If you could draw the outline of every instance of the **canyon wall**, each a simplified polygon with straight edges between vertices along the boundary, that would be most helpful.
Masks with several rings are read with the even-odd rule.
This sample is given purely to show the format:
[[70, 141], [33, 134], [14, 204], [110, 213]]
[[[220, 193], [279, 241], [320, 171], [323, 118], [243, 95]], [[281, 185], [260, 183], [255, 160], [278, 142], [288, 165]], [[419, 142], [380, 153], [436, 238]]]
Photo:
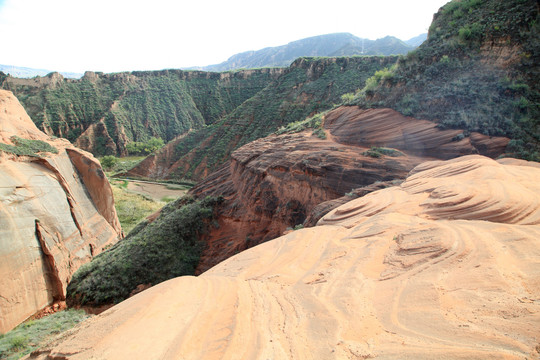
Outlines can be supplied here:
[[[0, 177], [0, 309], [0, 332], [6, 332], [48, 304], [65, 299], [66, 287], [73, 273], [83, 264], [123, 237], [122, 230], [115, 211], [111, 187], [97, 160], [91, 154], [73, 147], [66, 139], [53, 139], [39, 131], [11, 92], [0, 90]], [[25, 144], [33, 146], [32, 150], [26, 149]], [[43, 152], [40, 146], [48, 150]]]

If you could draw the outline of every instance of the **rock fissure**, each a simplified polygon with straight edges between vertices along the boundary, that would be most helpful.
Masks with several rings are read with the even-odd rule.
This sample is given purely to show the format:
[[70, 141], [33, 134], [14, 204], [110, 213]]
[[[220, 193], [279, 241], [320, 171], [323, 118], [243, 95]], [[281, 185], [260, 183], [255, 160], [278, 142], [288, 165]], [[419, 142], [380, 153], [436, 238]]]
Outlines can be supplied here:
[[40, 222], [37, 218], [35, 221], [35, 233], [41, 250], [44, 255], [43, 259], [45, 264], [48, 269], [48, 276], [51, 286], [52, 295], [53, 301], [61, 301], [65, 300], [65, 296], [63, 288], [63, 284], [60, 278], [59, 271], [55, 259], [51, 250], [49, 247], [45, 238], [45, 233], [47, 233], [50, 238], [53, 238], [41, 224], [40, 226]]

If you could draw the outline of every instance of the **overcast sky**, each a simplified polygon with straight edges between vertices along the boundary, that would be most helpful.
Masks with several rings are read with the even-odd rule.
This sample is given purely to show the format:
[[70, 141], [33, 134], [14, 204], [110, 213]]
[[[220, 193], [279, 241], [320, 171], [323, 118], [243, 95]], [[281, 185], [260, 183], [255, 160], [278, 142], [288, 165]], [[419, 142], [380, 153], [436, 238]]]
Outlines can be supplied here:
[[0, 64], [21, 66], [58, 71], [83, 72], [87, 70], [110, 72], [201, 66], [219, 63], [240, 52], [281, 45], [307, 37], [338, 32], [348, 32], [359, 37], [375, 39], [390, 35], [406, 40], [427, 31], [434, 13], [449, 0], [279, 0], [266, 1], [248, 0], [197, 0], [193, 1], [175, 0], [0, 0]]

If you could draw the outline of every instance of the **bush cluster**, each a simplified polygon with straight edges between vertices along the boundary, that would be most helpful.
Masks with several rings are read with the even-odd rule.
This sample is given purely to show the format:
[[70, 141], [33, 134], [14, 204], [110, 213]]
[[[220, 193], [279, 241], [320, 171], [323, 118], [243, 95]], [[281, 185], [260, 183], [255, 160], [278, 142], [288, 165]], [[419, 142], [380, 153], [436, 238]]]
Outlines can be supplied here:
[[142, 142], [135, 141], [131, 142], [126, 145], [126, 149], [129, 155], [148, 155], [158, 150], [164, 146], [164, 142], [161, 138], [151, 137], [148, 141]]
[[140, 284], [156, 284], [174, 277], [185, 275], [193, 275], [203, 247], [198, 238], [210, 225], [215, 212], [214, 208], [222, 202], [222, 198], [207, 197], [201, 200], [195, 200], [186, 196], [168, 204], [162, 209], [159, 217], [151, 223], [144, 221], [138, 225], [122, 240], [106, 251], [94, 258], [91, 262], [84, 265], [75, 273], [67, 289], [67, 304], [86, 304], [97, 305], [117, 303], [127, 298], [131, 292]]

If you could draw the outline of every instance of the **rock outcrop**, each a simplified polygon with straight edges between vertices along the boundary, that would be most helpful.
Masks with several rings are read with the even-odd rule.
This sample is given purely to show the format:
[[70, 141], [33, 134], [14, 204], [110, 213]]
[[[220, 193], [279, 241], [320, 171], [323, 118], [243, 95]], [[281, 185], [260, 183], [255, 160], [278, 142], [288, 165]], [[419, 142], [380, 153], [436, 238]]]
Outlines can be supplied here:
[[[190, 192], [197, 197], [224, 195], [225, 199], [218, 219], [219, 227], [208, 232], [202, 239], [206, 245], [197, 271], [202, 272], [233, 255], [248, 248], [281, 235], [289, 227], [302, 224], [308, 218], [306, 225], [312, 225], [323, 213], [338, 205], [339, 201], [328, 207], [318, 205], [341, 197], [357, 188], [370, 185], [375, 189], [380, 186], [380, 182], [404, 179], [411, 169], [425, 160], [452, 158], [461, 155], [480, 153], [496, 157], [504, 152], [508, 139], [503, 137], [493, 137], [482, 143], [483, 135], [475, 134], [461, 138], [462, 130], [439, 130], [433, 122], [405, 117], [391, 109], [373, 109], [365, 110], [353, 106], [338, 108], [328, 113], [322, 121], [328, 137], [324, 140], [312, 135], [311, 131], [294, 134], [273, 135], [250, 143], [233, 152], [231, 160], [217, 171], [209, 175]], [[369, 151], [372, 146], [388, 147], [392, 156]], [[367, 193], [361, 190], [358, 195]]]
[[17, 147], [16, 138], [50, 144], [57, 154], [42, 152], [33, 156], [16, 155], [9, 151], [0, 152], [0, 332], [6, 332], [51, 302], [64, 299], [66, 287], [73, 273], [83, 264], [123, 236], [114, 206], [111, 188], [98, 161], [90, 154], [74, 147], [65, 139], [52, 139], [37, 129], [15, 97], [9, 91], [0, 90], [0, 142], [7, 146]]
[[323, 217], [316, 227], [299, 230], [236, 255], [198, 277], [181, 277], [164, 282], [125, 301], [102, 314], [83, 323], [70, 334], [32, 355], [30, 359], [122, 359], [149, 358], [218, 359], [346, 359], [372, 358], [399, 359], [467, 358], [514, 359], [539, 357], [540, 286], [540, 169], [524, 161], [506, 160], [499, 162], [476, 155], [445, 161], [433, 161], [417, 166], [401, 185], [377, 191], [347, 203]]
[[117, 146], [109, 134], [103, 118], [101, 120], [92, 124], [79, 136], [75, 142], [75, 146], [95, 154], [115, 155], [117, 151]]
[[458, 129], [440, 130], [435, 122], [407, 117], [391, 109], [362, 109], [356, 106], [343, 106], [329, 113], [326, 117], [325, 126], [339, 143], [363, 146], [382, 146], [400, 149], [421, 156], [428, 156], [446, 159], [476, 153], [492, 157], [496, 157], [503, 154], [510, 139], [503, 137], [488, 136], [473, 132], [468, 136], [464, 136], [464, 130]]

